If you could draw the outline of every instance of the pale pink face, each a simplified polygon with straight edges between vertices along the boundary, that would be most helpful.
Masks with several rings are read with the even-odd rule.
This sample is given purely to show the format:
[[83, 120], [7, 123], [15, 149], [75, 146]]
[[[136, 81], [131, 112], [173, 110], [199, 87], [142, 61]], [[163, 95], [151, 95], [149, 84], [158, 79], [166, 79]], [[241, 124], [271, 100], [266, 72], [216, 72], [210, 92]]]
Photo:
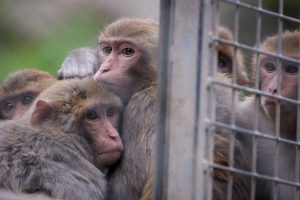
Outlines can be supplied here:
[[96, 80], [100, 80], [118, 86], [127, 87], [131, 87], [134, 83], [135, 77], [135, 72], [134, 70], [140, 59], [141, 53], [139, 48], [135, 41], [128, 39], [110, 38], [106, 38], [100, 41], [99, 45], [100, 67], [96, 73], [94, 77]]
[[[262, 91], [275, 95], [279, 94], [284, 97], [292, 99], [297, 99], [298, 83], [298, 74], [299, 68], [298, 70], [299, 65], [297, 63], [285, 60], [278, 61], [278, 59], [268, 56], [266, 56], [261, 59], [260, 68], [260, 86]], [[276, 107], [276, 100], [270, 97], [262, 96], [261, 99], [261, 104], [265, 112], [269, 116], [274, 116]], [[283, 108], [288, 104], [283, 101], [281, 104]], [[281, 67], [281, 77], [278, 73], [279, 67]], [[279, 89], [278, 84], [278, 78], [280, 82], [280, 92], [277, 90]]]
[[120, 118], [120, 112], [117, 108], [105, 105], [101, 105], [87, 110], [85, 114], [85, 128], [89, 134], [89, 138], [91, 139], [92, 144], [94, 148], [96, 158], [97, 166], [101, 166], [108, 167], [112, 165], [118, 161], [121, 157], [123, 149], [123, 145], [119, 134], [118, 129]]

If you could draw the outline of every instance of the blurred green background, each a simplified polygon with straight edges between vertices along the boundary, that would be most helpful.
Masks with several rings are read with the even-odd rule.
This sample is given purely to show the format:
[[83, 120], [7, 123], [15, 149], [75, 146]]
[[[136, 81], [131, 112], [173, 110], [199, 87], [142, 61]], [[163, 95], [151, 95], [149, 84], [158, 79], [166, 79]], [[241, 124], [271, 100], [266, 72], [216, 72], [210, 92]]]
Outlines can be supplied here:
[[33, 68], [47, 71], [55, 75], [65, 57], [72, 49], [84, 46], [96, 47], [98, 32], [108, 21], [111, 21], [110, 16], [102, 12], [99, 6], [87, 6], [77, 1], [77, 5], [71, 5], [62, 1], [6, 1], [0, 0], [0, 33], [1, 37], [0, 42], [0, 82], [10, 73], [18, 69], [25, 68]]
[[[159, 0], [55, 0], [0, 0], [0, 83], [10, 73], [18, 69], [25, 68], [34, 68], [44, 70], [56, 75], [57, 71], [64, 59], [71, 50], [82, 46], [96, 47], [97, 39], [98, 34], [105, 24], [109, 23], [121, 16], [150, 17], [159, 20]], [[244, 44], [252, 45], [255, 44], [256, 28], [256, 13], [249, 9], [244, 9], [240, 8], [240, 14], [239, 41]], [[232, 29], [234, 28], [234, 16], [236, 8], [233, 4], [221, 3], [220, 23]], [[278, 18], [262, 15], [262, 38], [274, 34], [278, 33]], [[299, 19], [300, 0], [284, 0], [284, 14]], [[263, 8], [277, 12], [279, 7], [279, 0], [262, 0], [263, 4]], [[299, 28], [299, 24], [295, 23], [284, 22], [284, 29], [295, 29]], [[240, 0], [243, 2], [253, 5], [257, 5], [258, 0]]]
[[137, 0], [131, 0], [127, 1], [121, 0], [0, 0], [0, 83], [10, 73], [17, 69], [26, 68], [34, 68], [44, 70], [56, 75], [57, 71], [65, 58], [72, 49], [85, 46], [96, 47], [97, 39], [99, 32], [105, 25], [122, 16], [143, 17], [150, 17], [158, 20], [159, 4], [159, 0], [147, 0], [143, 1]]

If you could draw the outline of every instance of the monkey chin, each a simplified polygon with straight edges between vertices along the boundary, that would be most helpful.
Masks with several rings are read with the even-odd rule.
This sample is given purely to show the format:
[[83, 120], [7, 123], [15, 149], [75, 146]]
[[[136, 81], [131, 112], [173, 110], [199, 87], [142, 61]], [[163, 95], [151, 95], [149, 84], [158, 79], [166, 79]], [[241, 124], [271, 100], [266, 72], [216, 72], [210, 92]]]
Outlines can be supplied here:
[[112, 150], [114, 151], [110, 151], [99, 153], [96, 155], [96, 159], [98, 166], [109, 167], [116, 163], [121, 157], [122, 155], [122, 151], [120, 150]]
[[261, 104], [264, 111], [264, 112], [268, 118], [273, 118], [275, 117], [276, 109], [276, 102], [272, 99], [264, 97], [262, 97], [261, 100]]

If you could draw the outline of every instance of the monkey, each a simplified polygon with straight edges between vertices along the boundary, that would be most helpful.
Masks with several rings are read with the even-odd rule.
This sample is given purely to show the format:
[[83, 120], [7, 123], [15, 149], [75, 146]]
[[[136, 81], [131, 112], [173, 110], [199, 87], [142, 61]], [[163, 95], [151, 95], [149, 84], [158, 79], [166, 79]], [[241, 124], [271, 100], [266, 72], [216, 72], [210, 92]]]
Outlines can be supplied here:
[[157, 113], [158, 109], [156, 93], [157, 56], [159, 31], [159, 27], [157, 22], [151, 19], [121, 18], [106, 27], [99, 37], [99, 58], [101, 65], [99, 69], [94, 76], [94, 79], [116, 86], [118, 94], [128, 102], [123, 113], [122, 134], [122, 139], [124, 146], [124, 152], [119, 164], [109, 170], [108, 177], [109, 188], [108, 189], [109, 199], [123, 199], [125, 195], [127, 199], [140, 199], [144, 186], [153, 173], [151, 168], [152, 162], [152, 152], [155, 139]]
[[[217, 70], [220, 74], [224, 74], [229, 77], [231, 78], [233, 73], [233, 63], [234, 59], [236, 60], [236, 64], [237, 84], [242, 85], [246, 85], [250, 82], [248, 77], [246, 68], [243, 62], [244, 62], [244, 58], [243, 54], [240, 49], [236, 49], [236, 53], [233, 46], [220, 42], [219, 42], [217, 46], [217, 50], [218, 54], [217, 58], [218, 60]], [[229, 29], [222, 26], [219, 26], [217, 30], [218, 38], [223, 39], [230, 41], [234, 41], [232, 33]]]
[[4, 121], [0, 123], [0, 188], [17, 193], [33, 193], [40, 192], [48, 194], [51, 197], [61, 199], [104, 199], [106, 192], [106, 185], [105, 174], [108, 168], [120, 159], [123, 149], [123, 145], [119, 135], [119, 128], [120, 118], [123, 107], [123, 103], [120, 97], [111, 91], [107, 85], [95, 82], [92, 78], [81, 80], [59, 81], [44, 90], [35, 101], [34, 104], [19, 121], [15, 120]]
[[[298, 100], [298, 82], [299, 78], [298, 71], [299, 64], [295, 61], [290, 61], [286, 59], [281, 59], [268, 55], [264, 55], [260, 54], [258, 58], [259, 62], [258, 68], [259, 72], [259, 89], [264, 92], [273, 95], [277, 95], [294, 100]], [[275, 166], [277, 169], [277, 177], [281, 179], [295, 182], [298, 173], [296, 166], [296, 159], [298, 159], [295, 146], [287, 143], [278, 142], [277, 146], [278, 150], [277, 161], [276, 158], [276, 141], [259, 139], [258, 142], [258, 156], [257, 169], [258, 173], [265, 175], [274, 176]], [[275, 54], [278, 52], [278, 42], [282, 41], [282, 55], [295, 60], [298, 60], [300, 55], [299, 47], [300, 43], [300, 31], [284, 31], [281, 36], [277, 35], [268, 37], [261, 43], [259, 48], [263, 51]], [[297, 130], [297, 105], [289, 103], [285, 101], [279, 101], [280, 110], [279, 135], [281, 138], [296, 142]], [[278, 199], [295, 199], [296, 195], [297, 187], [279, 183], [274, 191], [272, 181], [260, 180], [257, 186], [258, 188], [262, 186], [266, 189], [257, 193], [257, 199], [273, 199], [276, 194]], [[259, 102], [261, 111], [273, 125], [273, 131], [267, 133], [275, 136], [276, 118], [276, 102], [275, 98], [264, 96], [259, 96]], [[256, 60], [256, 56], [253, 57], [252, 68], [255, 69], [257, 64]], [[280, 87], [277, 86], [277, 81], [280, 81]], [[281, 74], [278, 73], [280, 68]]]
[[20, 119], [23, 115], [30, 107], [35, 99], [39, 94], [43, 90], [48, 87], [55, 82], [55, 78], [46, 72], [30, 69], [23, 69], [25, 70], [20, 70], [8, 76], [6, 80], [2, 84], [0, 88], [0, 120]]
[[77, 78], [81, 78], [85, 77], [89, 75], [94, 75], [99, 68], [99, 60], [97, 50], [92, 48], [82, 47], [84, 48], [79, 48], [74, 50], [70, 52], [66, 59], [64, 60], [62, 65], [59, 71], [58, 70], [57, 78], [58, 80], [74, 78], [77, 77]]

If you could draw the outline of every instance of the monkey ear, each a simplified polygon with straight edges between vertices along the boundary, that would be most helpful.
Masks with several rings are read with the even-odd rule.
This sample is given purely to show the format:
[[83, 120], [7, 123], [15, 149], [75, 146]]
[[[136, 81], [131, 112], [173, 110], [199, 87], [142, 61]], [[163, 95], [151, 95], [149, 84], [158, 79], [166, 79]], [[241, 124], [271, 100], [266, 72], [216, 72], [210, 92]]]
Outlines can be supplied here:
[[35, 109], [31, 117], [31, 122], [30, 122], [32, 126], [37, 126], [41, 124], [44, 121], [51, 115], [52, 109], [52, 105], [46, 101], [40, 100], [36, 103]]

